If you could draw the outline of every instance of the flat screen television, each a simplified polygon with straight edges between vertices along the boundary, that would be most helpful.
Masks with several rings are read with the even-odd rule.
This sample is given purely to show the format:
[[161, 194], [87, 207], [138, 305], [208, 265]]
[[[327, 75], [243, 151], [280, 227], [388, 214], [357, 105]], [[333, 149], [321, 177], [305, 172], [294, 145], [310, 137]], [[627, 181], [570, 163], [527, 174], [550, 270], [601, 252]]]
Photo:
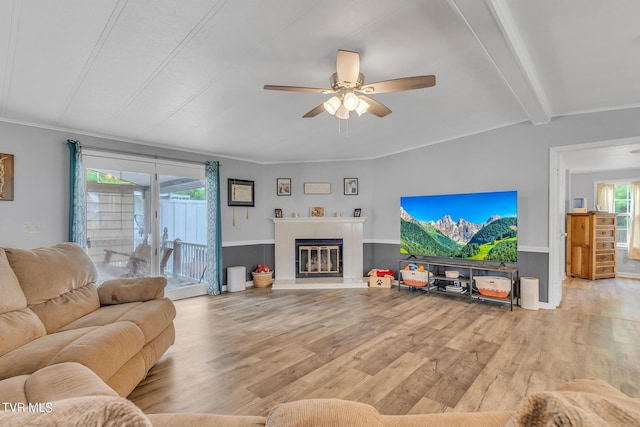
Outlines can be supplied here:
[[424, 257], [442, 257], [501, 262], [517, 263], [517, 242], [518, 238], [517, 217], [517, 191], [503, 191], [476, 193], [414, 196], [400, 197], [400, 254]]

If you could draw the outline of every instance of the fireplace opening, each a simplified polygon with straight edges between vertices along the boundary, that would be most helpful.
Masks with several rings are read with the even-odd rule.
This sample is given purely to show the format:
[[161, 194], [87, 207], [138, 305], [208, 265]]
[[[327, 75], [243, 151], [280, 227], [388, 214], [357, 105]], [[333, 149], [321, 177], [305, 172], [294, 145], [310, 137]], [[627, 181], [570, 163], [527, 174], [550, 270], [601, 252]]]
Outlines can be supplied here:
[[295, 239], [296, 252], [296, 277], [301, 278], [324, 277], [343, 277], [343, 271], [342, 253], [343, 239]]

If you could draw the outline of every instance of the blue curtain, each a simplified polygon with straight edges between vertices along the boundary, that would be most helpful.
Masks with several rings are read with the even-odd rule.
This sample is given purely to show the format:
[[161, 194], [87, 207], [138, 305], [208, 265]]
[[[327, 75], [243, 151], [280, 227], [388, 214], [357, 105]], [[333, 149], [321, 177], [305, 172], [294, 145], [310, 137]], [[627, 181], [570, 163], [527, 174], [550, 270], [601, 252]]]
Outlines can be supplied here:
[[71, 140], [66, 140], [70, 151], [70, 166], [69, 229], [69, 235], [68, 240], [78, 244], [85, 249], [87, 249], [86, 214], [86, 205], [85, 184], [81, 145], [79, 141]]
[[207, 201], [207, 243], [205, 280], [208, 285], [207, 290], [208, 294], [213, 295], [217, 295], [221, 293], [222, 287], [222, 236], [221, 217], [220, 194], [219, 162], [207, 162], [205, 168], [205, 186]]

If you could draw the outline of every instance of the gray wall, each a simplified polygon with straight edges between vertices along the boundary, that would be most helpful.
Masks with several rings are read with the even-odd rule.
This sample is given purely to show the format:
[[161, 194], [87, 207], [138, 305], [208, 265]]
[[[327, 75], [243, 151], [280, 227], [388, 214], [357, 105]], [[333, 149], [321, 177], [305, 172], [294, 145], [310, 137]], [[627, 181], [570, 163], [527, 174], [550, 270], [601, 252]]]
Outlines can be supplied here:
[[[569, 200], [576, 198], [587, 197], [589, 210], [593, 210], [595, 206], [596, 196], [596, 185], [598, 182], [615, 181], [640, 181], [640, 168], [632, 169], [590, 172], [573, 172], [570, 176], [570, 189]], [[617, 268], [618, 276], [625, 277], [640, 278], [640, 261], [628, 259], [628, 249], [617, 247]]]
[[[29, 248], [54, 244], [67, 239], [68, 191], [68, 150], [63, 143], [68, 138], [80, 140], [85, 146], [192, 161], [221, 160], [223, 242], [226, 267], [241, 262], [249, 269], [259, 263], [271, 263], [272, 251], [266, 248], [273, 243], [273, 208], [282, 208], [287, 217], [294, 211], [306, 216], [310, 205], [324, 205], [328, 215], [338, 211], [347, 216], [358, 206], [368, 218], [365, 224], [365, 266], [381, 268], [394, 266], [398, 258], [395, 246], [399, 243], [398, 199], [404, 195], [439, 194], [484, 191], [517, 190], [519, 195], [519, 251], [521, 274], [540, 278], [540, 301], [547, 301], [549, 213], [549, 148], [640, 136], [640, 108], [585, 114], [556, 118], [546, 125], [516, 124], [438, 144], [430, 145], [378, 159], [343, 162], [280, 164], [260, 164], [183, 152], [95, 137], [0, 122], [0, 151], [15, 154], [16, 184], [14, 202], [0, 202], [0, 245]], [[226, 206], [226, 178], [255, 179], [256, 191], [256, 207], [247, 209], [233, 208]], [[315, 181], [332, 183], [332, 194], [324, 196], [303, 195], [302, 183]], [[341, 180], [345, 177], [358, 177], [359, 196], [343, 196]], [[293, 196], [276, 196], [277, 177], [291, 177], [293, 182]], [[40, 234], [26, 234], [21, 230], [24, 222], [40, 223]], [[419, 135], [414, 137], [416, 147], [424, 144]], [[235, 213], [236, 225], [231, 225]]]

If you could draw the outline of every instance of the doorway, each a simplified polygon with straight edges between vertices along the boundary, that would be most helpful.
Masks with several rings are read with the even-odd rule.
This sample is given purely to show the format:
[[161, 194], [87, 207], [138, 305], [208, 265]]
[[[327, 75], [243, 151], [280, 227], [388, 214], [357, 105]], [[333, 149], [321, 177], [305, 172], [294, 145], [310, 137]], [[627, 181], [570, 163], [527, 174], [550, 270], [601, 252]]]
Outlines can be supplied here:
[[550, 148], [549, 235], [549, 309], [558, 307], [562, 299], [562, 283], [565, 277], [565, 253], [566, 241], [565, 218], [569, 208], [567, 198], [571, 181], [571, 173], [577, 171], [616, 170], [637, 167], [637, 159], [629, 155], [630, 150], [640, 150], [640, 137], [622, 139]]
[[110, 279], [158, 276], [164, 276], [167, 280], [165, 295], [172, 299], [177, 299], [206, 294], [204, 275], [206, 255], [206, 196], [204, 188], [204, 166], [93, 152], [87, 150], [83, 156], [87, 185], [87, 221], [88, 253], [97, 266], [99, 276], [98, 284]]

